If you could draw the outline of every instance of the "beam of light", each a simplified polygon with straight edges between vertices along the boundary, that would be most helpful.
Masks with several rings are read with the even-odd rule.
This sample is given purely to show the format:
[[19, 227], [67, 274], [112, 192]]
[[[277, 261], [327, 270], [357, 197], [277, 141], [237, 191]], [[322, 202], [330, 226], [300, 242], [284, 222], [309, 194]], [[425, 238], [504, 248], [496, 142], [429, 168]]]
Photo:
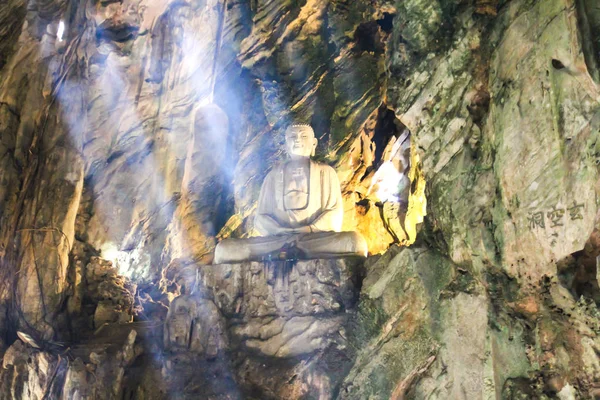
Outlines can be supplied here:
[[[104, 227], [103, 243], [91, 243], [99, 247], [101, 257], [112, 262], [122, 276], [132, 277], [135, 271], [147, 272], [151, 267], [150, 253], [144, 251], [142, 242], [123, 248], [124, 243], [118, 243], [115, 239], [132, 229], [137, 229], [144, 220], [137, 206], [130, 207], [131, 214], [119, 219], [114, 210], [129, 209], [124, 204], [144, 201], [147, 210], [154, 212], [162, 207], [161, 215], [172, 215], [167, 195], [161, 189], [164, 185], [164, 178], [152, 151], [144, 149], [148, 142], [146, 126], [139, 116], [135, 105], [129, 97], [131, 84], [125, 78], [125, 71], [118, 58], [118, 52], [110, 45], [105, 61], [99, 77], [91, 81], [91, 90], [87, 89], [86, 85], [66, 78], [57, 92], [57, 98], [61, 105], [63, 118], [74, 143], [86, 142], [87, 132], [95, 129], [94, 142], [90, 142], [97, 150], [84, 149], [83, 154], [93, 190], [101, 190], [94, 195], [94, 213], [100, 225]], [[115, 152], [126, 150], [132, 158], [136, 158], [139, 162], [107, 164], [106, 160]], [[107, 166], [101, 175], [97, 176], [90, 170], [91, 164], [100, 162]], [[76, 106], [78, 101], [92, 104], [97, 112], [88, 115], [85, 105]], [[144, 187], [154, 189], [149, 195], [139, 199], [139, 189]], [[106, 186], [112, 186], [113, 190], [103, 191]], [[100, 141], [106, 141], [106, 145], [97, 146]], [[76, 92], [82, 92], [83, 96], [76, 96]], [[129, 226], [129, 221], [133, 222], [133, 227]]]
[[[128, 180], [127, 187], [110, 191], [107, 196], [95, 197], [95, 212], [106, 215], [113, 215], [110, 222], [120, 224], [115, 216], [113, 207], [131, 201], [142, 202], [142, 210], [136, 206], [131, 207], [131, 217], [123, 219], [124, 226], [119, 226], [111, 232], [110, 228], [106, 239], [119, 237], [119, 231], [128, 233], [123, 239], [122, 243], [117, 244], [118, 252], [101, 253], [103, 258], [110, 260], [117, 266], [120, 274], [131, 277], [135, 271], [146, 273], [151, 269], [150, 255], [145, 250], [140, 236], [139, 244], [131, 235], [131, 230], [141, 229], [144, 218], [144, 209], [151, 213], [156, 221], [162, 218], [168, 219], [174, 212], [174, 206], [170, 201], [170, 195], [166, 189], [166, 172], [152, 149], [144, 149], [153, 138], [148, 126], [140, 117], [137, 107], [130, 97], [131, 84], [126, 78], [124, 67], [120, 63], [119, 52], [114, 49], [108, 54], [103, 73], [96, 83], [98, 90], [106, 96], [106, 110], [109, 114], [107, 123], [115, 128], [108, 130], [113, 135], [116, 151], [124, 151], [140, 161], [133, 163], [124, 163], [114, 172], [117, 185], [126, 183], [119, 180], [118, 174], [125, 173]], [[140, 197], [139, 189], [150, 189], [149, 196]], [[103, 174], [107, 175], [111, 173], [108, 168]], [[105, 244], [110, 249], [110, 242]]]
[[57, 34], [57, 39], [61, 42], [63, 41], [63, 37], [65, 29], [65, 25], [63, 20], [61, 20], [58, 25]]
[[[221, 124], [209, 115], [205, 119], [209, 126], [204, 126], [201, 132], [194, 132], [194, 116], [199, 108], [210, 105], [212, 96], [212, 59], [205, 56], [207, 47], [212, 46], [211, 38], [217, 34], [215, 16], [207, 4], [205, 15], [186, 21], [173, 49], [172, 62], [163, 85], [168, 97], [169, 109], [157, 111], [158, 124], [153, 124], [139, 114], [138, 98], [134, 103], [131, 95], [132, 83], [128, 79], [128, 56], [121, 57], [119, 49], [112, 43], [105, 40], [100, 49], [105, 56], [104, 61], [95, 65], [98, 72], [91, 82], [92, 88], [88, 92], [90, 106], [96, 111], [88, 116], [92, 122], [86, 127], [74, 116], [66, 115], [71, 135], [82, 135], [87, 130], [94, 130], [92, 148], [85, 151], [86, 164], [101, 163], [123, 151], [130, 157], [141, 161], [109, 164], [98, 174], [90, 173], [91, 187], [99, 190], [94, 197], [94, 211], [96, 220], [105, 226], [105, 233], [101, 234], [102, 243], [92, 243], [100, 248], [102, 258], [112, 261], [122, 275], [131, 277], [134, 272], [145, 274], [150, 268], [150, 247], [144, 253], [143, 234], [135, 229], [147, 230], [144, 222], [150, 214], [168, 229], [175, 223], [175, 203], [170, 201], [174, 192], [195, 192], [194, 188], [186, 188], [186, 182], [173, 181], [182, 176], [173, 176], [173, 160], [185, 160], [189, 158], [188, 150], [197, 140], [205, 140], [209, 146], [227, 142], [227, 138]], [[177, 235], [169, 235], [171, 258], [191, 256], [194, 249], [186, 229], [177, 229]], [[242, 97], [235, 86], [226, 92], [222, 90], [216, 95], [230, 104], [239, 102]], [[222, 164], [209, 172], [232, 177], [234, 165]], [[66, 111], [70, 108], [69, 90], [61, 90], [57, 96]], [[199, 22], [206, 27], [206, 35], [199, 35], [197, 30]], [[160, 142], [141, 155], [148, 144], [154, 143], [158, 138]], [[120, 220], [113, 210], [120, 208], [125, 212]], [[156, 135], [153, 126], [159, 126], [163, 135]], [[190, 129], [179, 130], [187, 121]], [[61, 39], [64, 32], [64, 24], [61, 20]], [[202, 229], [204, 221], [195, 221]], [[127, 202], [135, 202], [136, 206], [127, 206]], [[140, 196], [142, 190], [151, 192]], [[199, 171], [186, 171], [195, 174]]]

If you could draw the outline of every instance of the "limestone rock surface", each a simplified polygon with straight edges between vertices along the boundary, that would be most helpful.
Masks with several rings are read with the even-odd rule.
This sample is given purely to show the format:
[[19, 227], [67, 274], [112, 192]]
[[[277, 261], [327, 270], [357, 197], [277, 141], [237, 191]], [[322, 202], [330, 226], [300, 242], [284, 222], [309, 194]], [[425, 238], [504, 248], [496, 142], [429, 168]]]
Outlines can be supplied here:
[[180, 351], [204, 354], [209, 358], [214, 358], [221, 351], [227, 349], [228, 343], [224, 320], [216, 306], [210, 300], [184, 295], [176, 298], [170, 305], [169, 312], [166, 319], [164, 336], [165, 344], [165, 349], [173, 351]]
[[[196, 274], [189, 274], [189, 268], [183, 268], [181, 274], [173, 277], [175, 281], [183, 281], [184, 293], [172, 301], [166, 323], [165, 340], [175, 346], [193, 349], [194, 338], [189, 338], [191, 326], [198, 328], [201, 333], [204, 325], [211, 327], [202, 337], [209, 341], [213, 334], [212, 329], [217, 329], [227, 320], [232, 347], [239, 345], [270, 357], [292, 357], [311, 353], [324, 349], [332, 343], [345, 341], [344, 334], [340, 334], [358, 299], [358, 289], [363, 275], [360, 257], [332, 260], [300, 260], [290, 266], [283, 262], [249, 262], [238, 264], [208, 265], [196, 267]], [[216, 333], [217, 338], [222, 337], [223, 333]]]
[[64, 349], [47, 343], [40, 349], [33, 348], [18, 339], [6, 352], [0, 372], [1, 381], [0, 392], [3, 398], [60, 399], [78, 399], [89, 398], [106, 399], [121, 398], [127, 380], [124, 376], [125, 368], [129, 367], [142, 352], [141, 347], [136, 343], [137, 331], [130, 328], [104, 338], [111, 341], [101, 340], [93, 341], [84, 346]]

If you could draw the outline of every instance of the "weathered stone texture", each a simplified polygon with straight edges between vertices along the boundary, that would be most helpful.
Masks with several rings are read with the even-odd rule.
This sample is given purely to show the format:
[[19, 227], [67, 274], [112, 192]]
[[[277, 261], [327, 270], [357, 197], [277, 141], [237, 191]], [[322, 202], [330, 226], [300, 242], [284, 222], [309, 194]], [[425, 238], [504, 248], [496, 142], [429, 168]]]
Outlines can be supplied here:
[[[71, 349], [63, 349], [62, 355], [56, 354], [58, 348], [35, 349], [18, 340], [7, 350], [0, 372], [0, 394], [1, 398], [60, 399], [81, 399], [85, 398], [108, 399], [122, 398], [125, 368], [130, 366], [141, 351], [140, 346], [135, 344], [137, 332], [131, 328], [118, 335], [110, 336], [111, 343], [94, 343]], [[68, 361], [75, 356], [74, 362]]]
[[[338, 332], [342, 330], [347, 319], [358, 298], [357, 288], [362, 280], [361, 260], [349, 258], [336, 260], [317, 260], [299, 261], [290, 267], [283, 262], [262, 263], [258, 262], [204, 266], [196, 267], [196, 274], [188, 267], [172, 275], [172, 280], [180, 285], [185, 293], [173, 300], [166, 323], [165, 340], [175, 346], [190, 347], [188, 340], [193, 320], [199, 318], [195, 326], [206, 324], [215, 326], [224, 318], [228, 321], [229, 333], [233, 348], [239, 344], [268, 356], [289, 357], [312, 353], [324, 349], [333, 342], [346, 340]], [[211, 315], [205, 318], [195, 317], [195, 308]]]
[[176, 298], [171, 303], [165, 323], [164, 342], [165, 350], [197, 353], [210, 358], [216, 357], [219, 351], [227, 350], [228, 342], [224, 321], [218, 308], [209, 300], [198, 297], [184, 295]]
[[[566, 7], [563, 2], [541, 2], [520, 15], [509, 25], [492, 57], [490, 68], [490, 88], [492, 99], [487, 127], [495, 139], [495, 155], [494, 170], [502, 190], [502, 206], [510, 219], [494, 221], [501, 237], [503, 260], [509, 273], [555, 274], [552, 269], [546, 270], [551, 263], [583, 248], [593, 229], [597, 212], [598, 169], [589, 149], [597, 136], [600, 111], [598, 103], [599, 88], [590, 78], [586, 71], [573, 5]], [[542, 213], [543, 221], [531, 222], [539, 217]], [[511, 44], [518, 36], [519, 46]]]

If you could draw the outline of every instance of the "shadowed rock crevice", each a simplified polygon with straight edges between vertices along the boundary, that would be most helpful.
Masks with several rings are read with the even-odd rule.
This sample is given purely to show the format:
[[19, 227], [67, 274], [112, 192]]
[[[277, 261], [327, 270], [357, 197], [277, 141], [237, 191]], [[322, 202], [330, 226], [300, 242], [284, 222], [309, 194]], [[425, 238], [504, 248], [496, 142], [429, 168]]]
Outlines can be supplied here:
[[190, 6], [184, 3], [176, 2], [170, 6], [168, 10], [159, 17], [151, 32], [152, 46], [150, 61], [149, 75], [146, 79], [150, 82], [157, 83], [161, 83], [167, 70], [170, 66], [174, 53], [174, 47], [177, 46], [181, 47], [183, 38], [182, 35], [182, 18], [184, 18], [186, 12], [190, 12]]
[[372, 22], [365, 23], [358, 26], [354, 34], [354, 40], [356, 43], [356, 51], [360, 52], [364, 51], [376, 53], [381, 53], [385, 51], [385, 36], [392, 29], [391, 23], [387, 23], [388, 30], [384, 31], [379, 21], [370, 21]]
[[135, 37], [139, 31], [139, 27], [126, 24], [117, 25], [113, 25], [106, 22], [96, 27], [96, 39], [100, 41], [104, 40], [116, 42], [124, 42], [135, 39]]
[[2, 69], [13, 52], [26, 14], [26, 0], [9, 0], [4, 2], [0, 6], [0, 71]]
[[598, 272], [598, 265], [600, 261], [600, 235], [597, 229], [592, 234], [582, 250], [562, 259], [558, 264], [558, 270], [561, 281], [573, 294], [576, 299], [583, 297], [593, 301], [600, 306], [600, 290], [599, 283], [600, 275]]
[[[392, 138], [396, 140], [400, 139], [401, 135], [407, 133], [407, 129], [397, 117], [394, 111], [383, 104], [378, 111], [377, 121], [373, 133], [373, 137], [372, 141], [375, 147], [374, 164], [375, 168], [378, 168], [386, 160], [383, 153], [392, 151], [388, 147]], [[399, 172], [406, 173], [410, 167], [410, 163], [405, 151], [397, 150], [403, 153], [401, 156], [403, 162]], [[410, 134], [402, 139], [410, 142]], [[396, 155], [389, 155], [387, 156], [392, 158]], [[404, 146], [405, 148], [410, 146]]]
[[385, 33], [391, 33], [393, 29], [393, 24], [395, 16], [396, 16], [395, 13], [387, 12], [383, 12], [383, 17], [377, 20], [376, 22]]
[[591, 76], [598, 82], [600, 82], [600, 6], [594, 0], [577, 0], [576, 2], [579, 28], [581, 33], [582, 45], [585, 60]]

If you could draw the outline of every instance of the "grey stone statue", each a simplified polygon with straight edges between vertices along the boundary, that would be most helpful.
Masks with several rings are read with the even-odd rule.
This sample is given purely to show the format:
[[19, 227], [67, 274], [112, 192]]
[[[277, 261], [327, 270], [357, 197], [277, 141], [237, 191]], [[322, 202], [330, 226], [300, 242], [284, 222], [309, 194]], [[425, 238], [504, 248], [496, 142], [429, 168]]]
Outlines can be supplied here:
[[339, 182], [335, 170], [330, 166], [311, 160], [317, 144], [313, 129], [308, 125], [292, 125], [285, 131], [285, 146], [290, 160], [270, 170], [261, 188], [255, 220], [255, 228], [261, 236], [245, 239], [225, 239], [216, 246], [214, 264], [233, 263], [251, 260], [278, 259], [289, 257], [289, 252], [293, 252], [299, 258], [309, 259], [351, 256], [366, 256], [368, 249], [365, 239], [356, 232], [341, 232], [343, 216], [343, 206]]

